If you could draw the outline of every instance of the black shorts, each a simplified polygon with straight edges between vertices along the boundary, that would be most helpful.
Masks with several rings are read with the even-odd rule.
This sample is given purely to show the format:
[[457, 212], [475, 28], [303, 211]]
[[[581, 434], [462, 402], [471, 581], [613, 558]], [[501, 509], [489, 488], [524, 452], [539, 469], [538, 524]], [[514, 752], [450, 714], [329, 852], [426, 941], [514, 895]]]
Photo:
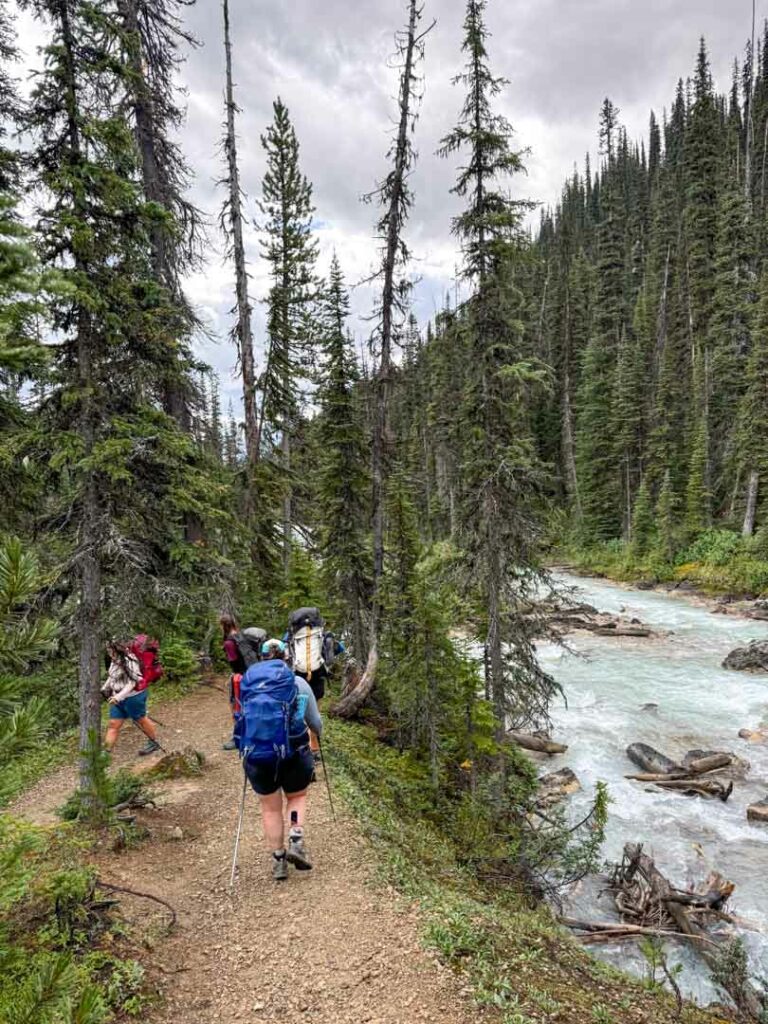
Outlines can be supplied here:
[[328, 677], [328, 669], [323, 665], [318, 671], [312, 673], [311, 678], [308, 679], [306, 674], [297, 672], [295, 674], [307, 681], [317, 701], [319, 701], [325, 696], [326, 681]]
[[311, 784], [315, 766], [313, 756], [308, 745], [300, 748], [289, 757], [275, 765], [249, 762], [245, 762], [245, 771], [253, 789], [259, 795], [270, 795], [281, 789], [287, 794], [300, 793]]

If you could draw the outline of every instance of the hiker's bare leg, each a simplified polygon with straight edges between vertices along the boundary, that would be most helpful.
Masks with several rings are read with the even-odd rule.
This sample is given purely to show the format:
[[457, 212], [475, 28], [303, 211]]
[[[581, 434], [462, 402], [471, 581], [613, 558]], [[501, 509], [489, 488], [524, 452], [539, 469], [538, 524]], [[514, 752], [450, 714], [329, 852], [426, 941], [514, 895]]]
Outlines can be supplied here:
[[296, 812], [297, 818], [296, 824], [300, 827], [303, 827], [304, 821], [307, 798], [307, 789], [298, 793], [286, 794], [287, 811], [289, 822], [291, 819], [292, 812]]
[[116, 743], [123, 724], [123, 719], [110, 719], [108, 723], [104, 744], [105, 750], [110, 751], [113, 749]]
[[319, 742], [317, 736], [310, 728], [309, 732], [310, 742], [310, 750], [314, 753], [319, 751]]
[[153, 722], [149, 719], [148, 715], [143, 718], [136, 720], [139, 727], [151, 741], [156, 741], [156, 728]]
[[273, 852], [278, 852], [284, 849], [283, 797], [282, 790], [278, 791], [272, 794], [259, 796], [265, 842], [269, 850]]

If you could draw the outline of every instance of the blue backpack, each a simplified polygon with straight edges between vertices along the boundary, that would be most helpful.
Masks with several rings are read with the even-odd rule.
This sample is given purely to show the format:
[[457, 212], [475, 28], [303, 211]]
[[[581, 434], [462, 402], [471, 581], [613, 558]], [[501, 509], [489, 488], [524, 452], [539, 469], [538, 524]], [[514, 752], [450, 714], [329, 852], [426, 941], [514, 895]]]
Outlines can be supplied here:
[[290, 738], [290, 724], [298, 693], [293, 671], [282, 661], [273, 660], [253, 664], [243, 676], [240, 685], [240, 697], [241, 711], [235, 715], [234, 737], [242, 758], [253, 762], [277, 764], [292, 753]]

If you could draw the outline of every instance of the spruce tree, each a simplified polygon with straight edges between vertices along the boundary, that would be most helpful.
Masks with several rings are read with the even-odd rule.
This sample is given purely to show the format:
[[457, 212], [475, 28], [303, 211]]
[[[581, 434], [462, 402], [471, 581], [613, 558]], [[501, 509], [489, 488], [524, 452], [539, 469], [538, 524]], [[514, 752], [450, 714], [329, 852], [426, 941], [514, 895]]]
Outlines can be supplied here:
[[656, 514], [658, 547], [659, 553], [664, 560], [669, 562], [673, 560], [678, 541], [678, 532], [676, 527], [677, 515], [677, 504], [671, 481], [671, 472], [666, 470], [656, 506]]
[[349, 301], [338, 259], [334, 256], [324, 297], [321, 338], [324, 351], [324, 362], [319, 392], [320, 414], [318, 427], [320, 456], [318, 490], [315, 498], [321, 523], [318, 545], [327, 592], [331, 599], [333, 621], [351, 637], [352, 652], [359, 663], [365, 663], [368, 651], [367, 613], [370, 595], [371, 571], [368, 535], [370, 482], [369, 473], [369, 450], [363, 423], [358, 369], [347, 327]]
[[267, 166], [262, 185], [262, 254], [268, 265], [271, 283], [268, 299], [267, 333], [268, 345], [259, 422], [259, 442], [279, 443], [282, 494], [283, 556], [286, 572], [291, 551], [293, 527], [291, 501], [291, 437], [295, 428], [301, 391], [308, 377], [303, 365], [314, 360], [312, 318], [317, 287], [315, 275], [317, 244], [312, 232], [313, 205], [311, 185], [300, 169], [298, 140], [287, 109], [279, 98], [273, 104], [274, 119], [261, 140], [266, 157]]
[[[153, 273], [157, 285], [168, 293], [164, 301], [175, 315], [161, 355], [165, 358], [162, 404], [183, 431], [190, 433], [192, 409], [196, 399], [192, 379], [194, 361], [190, 338], [200, 323], [183, 289], [182, 278], [198, 267], [201, 248], [201, 216], [187, 195], [191, 173], [175, 137], [185, 122], [185, 108], [179, 100], [175, 78], [185, 48], [195, 44], [192, 36], [183, 29], [181, 18], [186, 0], [115, 0], [124, 68], [125, 89], [131, 109], [145, 199], [156, 215], [148, 227]], [[189, 541], [202, 541], [200, 522], [188, 515], [186, 527]]]
[[632, 519], [631, 550], [632, 556], [637, 559], [643, 559], [649, 552], [653, 543], [655, 532], [655, 522], [653, 504], [651, 494], [647, 480], [643, 477], [638, 490], [634, 505]]
[[458, 534], [468, 581], [478, 594], [483, 608], [486, 689], [492, 698], [498, 734], [502, 735], [508, 722], [520, 725], [544, 720], [555, 687], [535, 661], [532, 623], [521, 614], [521, 607], [541, 583], [533, 551], [543, 478], [530, 425], [530, 397], [540, 390], [543, 374], [534, 364], [521, 360], [521, 318], [523, 298], [516, 280], [523, 253], [520, 220], [525, 204], [511, 200], [501, 181], [522, 168], [521, 156], [511, 146], [512, 126], [491, 106], [506, 82], [492, 74], [487, 58], [486, 0], [468, 0], [464, 29], [465, 71], [455, 79], [468, 91], [456, 128], [443, 140], [441, 154], [467, 153], [453, 191], [468, 204], [452, 226], [463, 247], [465, 274], [474, 287], [461, 321], [467, 356], [464, 400], [458, 412], [466, 439], [461, 454]]
[[753, 346], [746, 369], [745, 392], [740, 407], [738, 441], [739, 461], [745, 496], [744, 534], [750, 537], [756, 528], [764, 528], [768, 522], [768, 270], [764, 270], [760, 282], [760, 299], [753, 337]]
[[[88, 790], [89, 758], [85, 755], [99, 735], [101, 704], [99, 689], [103, 630], [125, 620], [138, 593], [145, 605], [149, 599], [147, 577], [178, 560], [186, 512], [207, 512], [211, 496], [192, 460], [193, 444], [161, 410], [166, 378], [168, 343], [178, 324], [177, 309], [168, 290], [158, 289], [150, 239], [158, 208], [145, 198], [140, 156], [132, 126], [126, 118], [132, 94], [131, 63], [116, 58], [125, 28], [119, 11], [109, 6], [97, 11], [82, 0], [33, 0], [32, 9], [52, 25], [44, 72], [38, 76], [25, 123], [35, 144], [30, 154], [42, 267], [56, 271], [60, 283], [47, 306], [57, 336], [50, 395], [30, 427], [27, 444], [40, 470], [48, 473], [51, 500], [45, 510], [71, 544], [68, 575], [78, 611], [81, 769], [82, 789]], [[110, 603], [106, 619], [102, 599]]]

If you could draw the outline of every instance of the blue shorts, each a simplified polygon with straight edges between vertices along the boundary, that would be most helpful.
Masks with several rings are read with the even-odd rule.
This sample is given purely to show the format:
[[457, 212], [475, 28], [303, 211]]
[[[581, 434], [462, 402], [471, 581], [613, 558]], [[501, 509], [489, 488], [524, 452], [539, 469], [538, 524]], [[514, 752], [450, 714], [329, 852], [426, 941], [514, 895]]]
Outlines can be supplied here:
[[109, 705], [109, 718], [114, 719], [123, 720], [130, 719], [135, 721], [144, 718], [147, 714], [147, 707], [148, 691], [145, 689], [139, 693], [130, 695], [120, 703]]

